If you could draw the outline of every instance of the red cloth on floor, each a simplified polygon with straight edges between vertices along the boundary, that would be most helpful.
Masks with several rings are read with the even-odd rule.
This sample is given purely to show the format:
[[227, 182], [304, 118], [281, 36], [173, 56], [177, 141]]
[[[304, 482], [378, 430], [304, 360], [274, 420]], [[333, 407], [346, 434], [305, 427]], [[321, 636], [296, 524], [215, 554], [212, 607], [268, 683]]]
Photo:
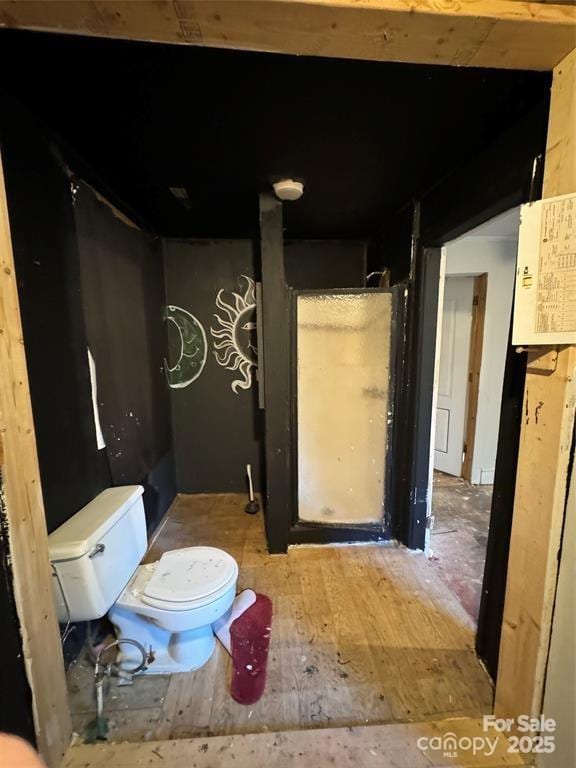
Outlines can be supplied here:
[[230, 628], [233, 669], [231, 688], [231, 696], [238, 702], [242, 704], [253, 704], [260, 699], [264, 691], [266, 680], [267, 661], [270, 639], [272, 616], [272, 602], [267, 596], [256, 593], [256, 602], [233, 622]]

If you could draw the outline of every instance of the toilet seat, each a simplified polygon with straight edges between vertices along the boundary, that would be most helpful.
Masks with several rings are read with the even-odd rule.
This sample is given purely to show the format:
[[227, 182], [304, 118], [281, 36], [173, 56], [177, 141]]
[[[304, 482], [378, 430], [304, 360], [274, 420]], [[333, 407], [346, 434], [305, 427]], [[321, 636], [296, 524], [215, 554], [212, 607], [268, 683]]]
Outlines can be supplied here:
[[[138, 566], [129, 583], [117, 599], [108, 614], [118, 637], [136, 640], [149, 651], [153, 659], [145, 674], [169, 674], [191, 671], [200, 667], [210, 658], [216, 644], [212, 624], [222, 618], [233, 604], [236, 592], [238, 566], [233, 558], [221, 550], [209, 547], [195, 547], [168, 552], [158, 561]], [[126, 645], [126, 650], [121, 651], [122, 663], [128, 668], [136, 665], [129, 655], [131, 646]]]
[[185, 611], [199, 608], [216, 601], [229, 590], [230, 586], [235, 583], [238, 575], [238, 567], [236, 561], [227, 553], [214, 547], [189, 547], [166, 552], [161, 557], [140, 595], [141, 602], [166, 611]]

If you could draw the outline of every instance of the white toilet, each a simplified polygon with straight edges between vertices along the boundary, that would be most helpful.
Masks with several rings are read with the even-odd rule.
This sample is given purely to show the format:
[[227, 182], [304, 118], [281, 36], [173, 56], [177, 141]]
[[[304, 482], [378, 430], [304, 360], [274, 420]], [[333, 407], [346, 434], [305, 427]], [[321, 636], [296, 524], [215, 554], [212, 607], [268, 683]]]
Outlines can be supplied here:
[[[101, 617], [108, 612], [119, 639], [137, 640], [154, 658], [144, 673], [168, 674], [196, 670], [209, 660], [215, 647], [215, 637], [211, 624], [226, 613], [234, 601], [238, 572], [237, 562], [223, 550], [200, 546], [167, 551], [156, 563], [139, 565], [147, 547], [146, 527], [141, 485], [107, 489], [49, 536], [49, 554], [53, 569], [53, 590], [60, 623], [93, 620]], [[141, 655], [136, 647], [126, 644], [121, 646], [119, 664], [131, 670], [141, 662]]]

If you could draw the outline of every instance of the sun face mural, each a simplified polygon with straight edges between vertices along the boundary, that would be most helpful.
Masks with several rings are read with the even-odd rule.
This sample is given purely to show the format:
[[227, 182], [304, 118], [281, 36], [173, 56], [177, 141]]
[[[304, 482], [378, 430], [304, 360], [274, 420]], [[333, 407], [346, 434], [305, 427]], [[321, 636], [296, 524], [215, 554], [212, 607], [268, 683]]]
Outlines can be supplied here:
[[242, 389], [249, 389], [252, 383], [252, 371], [256, 368], [258, 352], [256, 330], [256, 307], [255, 284], [251, 278], [245, 275], [240, 275], [246, 282], [247, 287], [243, 295], [230, 290], [231, 301], [225, 301], [226, 292], [223, 288], [217, 293], [216, 306], [223, 314], [213, 314], [218, 323], [218, 328], [211, 328], [211, 333], [215, 340], [213, 343], [216, 362], [227, 370], [239, 372], [240, 378], [235, 379], [231, 384], [232, 391], [236, 394]]

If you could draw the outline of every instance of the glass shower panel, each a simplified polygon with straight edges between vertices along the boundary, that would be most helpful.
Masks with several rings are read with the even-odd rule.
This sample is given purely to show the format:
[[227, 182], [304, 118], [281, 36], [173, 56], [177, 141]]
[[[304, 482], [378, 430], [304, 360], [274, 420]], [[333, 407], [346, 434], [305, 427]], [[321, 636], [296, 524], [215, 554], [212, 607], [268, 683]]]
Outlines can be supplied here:
[[298, 508], [300, 521], [328, 524], [377, 524], [382, 521], [385, 489], [388, 423], [392, 301], [390, 293], [378, 292], [332, 294], [301, 294], [297, 296], [297, 414], [298, 436]]

